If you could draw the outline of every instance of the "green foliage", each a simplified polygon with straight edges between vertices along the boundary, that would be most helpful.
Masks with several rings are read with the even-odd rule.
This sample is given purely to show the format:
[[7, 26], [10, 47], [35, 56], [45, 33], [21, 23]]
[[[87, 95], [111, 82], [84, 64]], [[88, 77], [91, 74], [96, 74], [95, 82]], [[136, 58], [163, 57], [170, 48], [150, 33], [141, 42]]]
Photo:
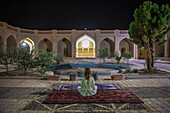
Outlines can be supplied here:
[[13, 63], [13, 53], [14, 49], [10, 49], [9, 53], [6, 48], [6, 50], [0, 49], [0, 64], [4, 65], [6, 68], [7, 73], [8, 71], [8, 65]]
[[132, 53], [127, 51], [124, 51], [122, 56], [125, 57], [123, 58], [127, 60], [127, 64], [128, 62], [128, 61], [131, 57], [132, 59]]
[[121, 59], [122, 59], [122, 56], [119, 56], [119, 54], [116, 50], [113, 55], [114, 56], [116, 61], [117, 61], [117, 64], [119, 64]]
[[104, 63], [105, 62], [105, 58], [108, 57], [109, 53], [108, 52], [105, 48], [102, 48], [98, 50], [99, 52], [98, 57], [103, 59]]
[[6, 50], [3, 49], [3, 42], [0, 38], [0, 64], [5, 66], [6, 68], [7, 73], [8, 71], [8, 65], [13, 63], [13, 57], [15, 50], [15, 49], [10, 48], [9, 52], [6, 48]]
[[114, 53], [112, 54], [113, 53], [108, 53], [108, 58], [111, 59], [114, 57]]
[[132, 73], [137, 73], [138, 71], [138, 69], [134, 69], [133, 68]]
[[166, 5], [162, 5], [160, 8], [156, 3], [152, 3], [151, 1], [146, 1], [135, 10], [134, 15], [135, 20], [134, 21], [130, 23], [129, 32], [130, 37], [132, 42], [136, 44], [140, 47], [142, 47], [146, 48], [148, 53], [147, 60], [147, 65], [148, 71], [152, 71], [152, 66], [154, 65], [151, 65], [153, 61], [152, 60], [154, 56], [151, 56], [151, 52], [150, 49], [154, 50], [153, 49], [153, 46], [156, 44], [164, 43], [166, 42], [165, 38], [165, 34], [170, 30], [169, 24], [170, 26], [170, 9], [168, 4]]
[[124, 70], [123, 74], [132, 73], [137, 73], [138, 71], [138, 69], [129, 70], [131, 69], [129, 69], [125, 71]]
[[64, 61], [63, 56], [61, 56], [58, 52], [57, 56], [54, 57], [54, 61], [55, 60], [57, 64], [59, 64]]
[[35, 67], [35, 62], [36, 58], [35, 60], [36, 51], [34, 47], [31, 51], [27, 48], [17, 48], [14, 54], [13, 55], [14, 62], [16, 63], [17, 67], [15, 68], [20, 69], [22, 69], [24, 71], [24, 75], [26, 75], [26, 72], [27, 70]]
[[156, 72], [160, 70], [156, 68], [153, 68], [153, 72]]
[[46, 73], [45, 72], [50, 70], [54, 68], [52, 67], [53, 59], [53, 52], [45, 52], [41, 50], [36, 58], [36, 62], [35, 63], [36, 67], [38, 67], [37, 71], [41, 73], [42, 74]]
[[131, 73], [131, 70], [127, 69], [129, 70], [124, 71], [123, 74]]

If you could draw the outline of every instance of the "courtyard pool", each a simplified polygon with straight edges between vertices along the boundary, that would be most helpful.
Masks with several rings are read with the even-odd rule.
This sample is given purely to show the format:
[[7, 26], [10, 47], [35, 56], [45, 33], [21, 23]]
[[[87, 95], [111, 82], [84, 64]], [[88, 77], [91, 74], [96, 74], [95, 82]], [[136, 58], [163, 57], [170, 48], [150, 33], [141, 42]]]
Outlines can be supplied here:
[[109, 75], [117, 73], [121, 72], [119, 71], [123, 69], [125, 70], [126, 69], [130, 69], [130, 67], [124, 65], [116, 64], [111, 64], [95, 63], [71, 63], [69, 64], [56, 64], [52, 65], [55, 66], [55, 73], [57, 74], [64, 75], [68, 75], [70, 73], [76, 73], [80, 72], [84, 73], [84, 68], [91, 68], [91, 72], [93, 73], [97, 73], [99, 75]]

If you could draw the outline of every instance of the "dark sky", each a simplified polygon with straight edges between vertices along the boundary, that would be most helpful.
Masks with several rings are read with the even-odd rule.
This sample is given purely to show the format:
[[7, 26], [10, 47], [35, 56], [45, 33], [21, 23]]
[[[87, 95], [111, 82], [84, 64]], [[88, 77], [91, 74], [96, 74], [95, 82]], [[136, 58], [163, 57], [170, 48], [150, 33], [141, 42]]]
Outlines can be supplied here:
[[[112, 29], [116, 29], [127, 30], [129, 27], [130, 22], [133, 20], [133, 16], [134, 10], [146, 0], [89, 0], [20, 0], [22, 1], [16, 0], [0, 0], [0, 21], [2, 21], [6, 22], [11, 25], [27, 29], [38, 29], [43, 30], [60, 29], [64, 29], [68, 30], [73, 29], [85, 29], [83, 28], [92, 29], [105, 29], [107, 30]], [[163, 4], [168, 4], [168, 0], [153, 0], [151, 1], [155, 2], [160, 5]]]

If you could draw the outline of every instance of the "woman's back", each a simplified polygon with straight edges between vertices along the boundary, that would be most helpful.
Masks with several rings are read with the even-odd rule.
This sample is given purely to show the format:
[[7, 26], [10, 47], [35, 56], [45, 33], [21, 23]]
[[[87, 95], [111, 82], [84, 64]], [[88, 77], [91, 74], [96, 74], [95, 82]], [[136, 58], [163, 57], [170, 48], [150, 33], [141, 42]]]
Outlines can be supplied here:
[[82, 79], [81, 86], [82, 89], [93, 89], [94, 87], [93, 88], [94, 84], [94, 79], [95, 78], [91, 77], [87, 80], [84, 76]]
[[92, 77], [91, 77], [87, 80], [84, 76], [81, 81], [81, 86], [78, 86], [77, 88], [79, 92], [82, 96], [91, 96], [96, 94], [97, 92], [97, 86], [95, 86], [94, 78]]

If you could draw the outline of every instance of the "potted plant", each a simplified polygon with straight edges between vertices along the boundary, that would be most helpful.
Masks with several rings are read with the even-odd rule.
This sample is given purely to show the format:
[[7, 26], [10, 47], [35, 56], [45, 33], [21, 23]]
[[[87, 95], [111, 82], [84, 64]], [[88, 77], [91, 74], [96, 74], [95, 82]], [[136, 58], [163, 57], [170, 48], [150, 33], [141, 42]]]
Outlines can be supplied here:
[[125, 75], [123, 74], [116, 74], [111, 76], [111, 80], [124, 80]]
[[50, 71], [46, 71], [48, 72], [45, 72], [46, 77], [47, 75], [47, 80], [58, 80], [56, 81], [60, 80], [60, 75], [54, 74], [54, 72]]

